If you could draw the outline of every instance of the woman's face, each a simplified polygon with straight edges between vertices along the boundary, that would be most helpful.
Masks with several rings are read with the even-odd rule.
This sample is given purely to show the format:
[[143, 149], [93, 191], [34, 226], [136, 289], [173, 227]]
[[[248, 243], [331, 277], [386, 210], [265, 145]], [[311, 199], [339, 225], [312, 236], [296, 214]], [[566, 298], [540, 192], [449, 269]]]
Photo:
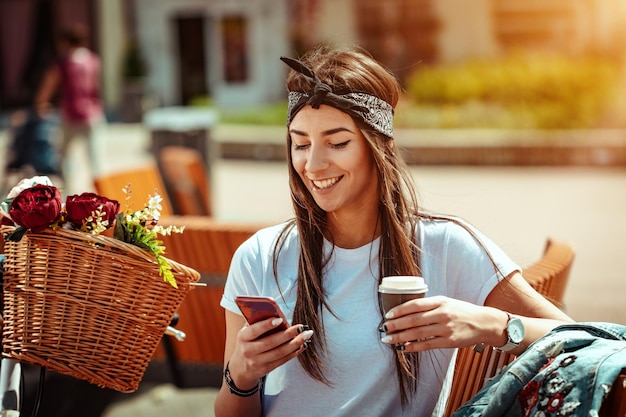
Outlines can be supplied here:
[[368, 143], [353, 119], [347, 114], [328, 105], [321, 105], [318, 110], [307, 105], [295, 115], [289, 127], [291, 142], [291, 163], [318, 205], [327, 212], [338, 215], [362, 213], [364, 209], [378, 209], [378, 176]]

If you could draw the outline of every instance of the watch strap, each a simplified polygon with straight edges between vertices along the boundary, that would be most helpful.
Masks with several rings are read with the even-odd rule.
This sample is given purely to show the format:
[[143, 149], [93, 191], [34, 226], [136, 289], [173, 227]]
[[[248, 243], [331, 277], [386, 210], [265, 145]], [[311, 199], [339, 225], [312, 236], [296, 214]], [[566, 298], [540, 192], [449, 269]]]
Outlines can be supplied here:
[[507, 312], [508, 318], [505, 330], [507, 337], [507, 341], [504, 345], [500, 347], [496, 347], [496, 350], [503, 352], [508, 352], [519, 346], [519, 343], [512, 340], [509, 333], [509, 324], [513, 319], [517, 319], [517, 317]]

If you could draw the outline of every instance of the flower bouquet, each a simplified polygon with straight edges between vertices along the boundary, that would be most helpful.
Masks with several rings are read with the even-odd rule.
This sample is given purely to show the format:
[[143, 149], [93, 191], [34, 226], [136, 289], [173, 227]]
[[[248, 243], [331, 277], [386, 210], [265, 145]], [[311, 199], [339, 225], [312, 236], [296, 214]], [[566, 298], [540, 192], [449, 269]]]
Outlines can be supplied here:
[[[158, 344], [178, 307], [199, 276], [197, 272], [164, 256], [165, 249], [158, 239], [159, 234], [179, 233], [183, 230], [173, 227], [163, 228], [158, 225], [161, 197], [155, 192], [142, 210], [136, 212], [120, 211], [120, 202], [91, 193], [69, 196], [63, 204], [59, 191], [47, 177], [36, 177], [20, 182], [1, 204], [5, 259], [4, 266], [4, 326], [3, 337], [4, 355], [123, 392], [135, 391]], [[127, 186], [127, 198], [131, 198], [131, 191]]]

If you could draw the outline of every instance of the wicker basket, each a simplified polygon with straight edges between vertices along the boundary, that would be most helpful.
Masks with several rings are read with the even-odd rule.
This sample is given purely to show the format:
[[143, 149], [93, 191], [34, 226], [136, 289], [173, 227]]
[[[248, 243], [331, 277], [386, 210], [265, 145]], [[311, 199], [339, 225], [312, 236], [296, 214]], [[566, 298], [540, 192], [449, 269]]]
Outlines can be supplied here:
[[[6, 241], [4, 245], [4, 308], [3, 355], [27, 363], [37, 365], [105, 387], [124, 392], [135, 391], [167, 327], [181, 302], [199, 276], [195, 270], [169, 260], [179, 289], [163, 281], [156, 261], [150, 252], [115, 239], [104, 236], [95, 236], [75, 231], [50, 229], [39, 233], [27, 232], [19, 242]], [[14, 228], [2, 227], [2, 234], [9, 232]]]

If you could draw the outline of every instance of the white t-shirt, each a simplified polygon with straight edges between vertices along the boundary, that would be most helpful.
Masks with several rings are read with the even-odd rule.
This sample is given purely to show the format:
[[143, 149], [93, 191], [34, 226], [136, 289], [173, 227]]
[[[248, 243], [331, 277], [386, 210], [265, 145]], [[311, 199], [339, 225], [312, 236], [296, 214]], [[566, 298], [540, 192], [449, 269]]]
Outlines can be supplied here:
[[[377, 295], [379, 238], [371, 243], [356, 249], [335, 248], [332, 258], [325, 270], [324, 285], [333, 314], [324, 309], [323, 318], [327, 338], [328, 356], [326, 360], [327, 376], [333, 385], [328, 386], [309, 377], [295, 358], [268, 374], [264, 388], [264, 416], [304, 417], [405, 416], [429, 417], [432, 413], [441, 391], [454, 351], [450, 349], [433, 350], [421, 354], [417, 393], [407, 409], [402, 410], [392, 348], [380, 341], [381, 335], [377, 328], [381, 321]], [[422, 273], [429, 288], [427, 296], [444, 295], [481, 305], [501, 277], [496, 274], [491, 260], [483, 248], [463, 227], [446, 220], [420, 221], [421, 263]], [[273, 270], [273, 257], [275, 240], [285, 225], [278, 225], [261, 230], [240, 246], [233, 258], [221, 304], [227, 310], [240, 314], [234, 300], [237, 295], [261, 295], [274, 297], [291, 323], [296, 300], [298, 255], [298, 234], [295, 228], [290, 233], [280, 254], [277, 268], [279, 287], [277, 287]], [[474, 229], [505, 277], [520, 268], [489, 239]], [[331, 245], [325, 241], [325, 253], [331, 250]]]

